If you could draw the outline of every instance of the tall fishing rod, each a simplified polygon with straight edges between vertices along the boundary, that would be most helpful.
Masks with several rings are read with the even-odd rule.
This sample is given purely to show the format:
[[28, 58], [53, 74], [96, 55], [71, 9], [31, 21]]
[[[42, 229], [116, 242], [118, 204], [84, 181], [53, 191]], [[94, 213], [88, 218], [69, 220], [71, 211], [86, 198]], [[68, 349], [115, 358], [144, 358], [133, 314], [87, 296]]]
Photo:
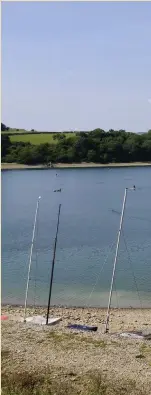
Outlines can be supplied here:
[[120, 224], [118, 234], [116, 249], [114, 262], [113, 266], [113, 270], [112, 274], [110, 290], [109, 295], [108, 306], [107, 310], [107, 314], [105, 326], [105, 333], [108, 333], [109, 329], [109, 323], [110, 313], [111, 301], [113, 289], [114, 278], [115, 276], [115, 272], [117, 261], [119, 248], [121, 232], [122, 230], [124, 216], [126, 203], [127, 195], [128, 190], [135, 190], [135, 186], [131, 187], [133, 188], [125, 188], [124, 197], [123, 202], [121, 215], [120, 220]]
[[46, 320], [46, 325], [48, 325], [49, 316], [50, 306], [51, 297], [52, 289], [53, 278], [54, 270], [55, 260], [56, 252], [57, 240], [58, 236], [59, 224], [60, 216], [61, 204], [59, 204], [58, 216], [57, 223], [56, 233], [54, 247], [53, 253], [52, 266], [50, 280], [49, 294], [48, 299], [47, 313]]
[[34, 222], [32, 238], [30, 253], [29, 259], [28, 272], [27, 279], [26, 290], [25, 297], [24, 314], [24, 322], [26, 322], [26, 317], [27, 301], [28, 295], [29, 283], [31, 267], [32, 258], [33, 248], [35, 236], [36, 224], [37, 220], [37, 216], [39, 208], [39, 202], [41, 198], [41, 196], [39, 196], [37, 202], [35, 215]]

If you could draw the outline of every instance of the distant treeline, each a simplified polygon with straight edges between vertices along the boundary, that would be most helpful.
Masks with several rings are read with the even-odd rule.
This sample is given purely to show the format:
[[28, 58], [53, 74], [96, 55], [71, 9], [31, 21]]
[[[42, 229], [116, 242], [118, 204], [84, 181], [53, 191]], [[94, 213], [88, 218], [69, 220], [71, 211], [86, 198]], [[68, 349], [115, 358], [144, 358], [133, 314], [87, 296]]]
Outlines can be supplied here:
[[147, 133], [141, 134], [129, 133], [123, 130], [116, 131], [111, 129], [107, 132], [101, 129], [96, 129], [89, 132], [78, 132], [73, 134], [73, 136], [68, 136], [64, 133], [54, 133], [52, 138], [56, 140], [56, 144], [51, 144], [47, 143], [38, 145], [33, 145], [29, 143], [19, 142], [11, 142], [8, 134], [6, 133], [1, 135], [1, 152], [2, 162], [14, 162], [22, 164], [43, 164], [47, 165], [59, 162], [66, 163], [95, 162], [93, 163], [109, 163], [144, 162], [151, 161], [151, 129]]
[[[7, 126], [3, 123], [1, 123], [1, 130], [2, 132], [6, 132], [8, 135], [12, 135], [12, 131], [13, 131], [13, 135], [23, 135], [21, 134], [28, 135], [29, 133], [36, 134], [42, 134], [45, 132], [41, 131], [36, 131], [35, 129], [31, 129], [30, 131], [24, 129], [14, 128], [13, 129]], [[73, 130], [69, 131], [63, 131], [62, 133], [68, 134], [75, 133], [75, 131], [71, 131]], [[52, 131], [47, 131], [44, 133], [53, 134], [56, 132]], [[89, 131], [82, 131], [83, 134], [83, 132], [85, 133], [89, 133]]]

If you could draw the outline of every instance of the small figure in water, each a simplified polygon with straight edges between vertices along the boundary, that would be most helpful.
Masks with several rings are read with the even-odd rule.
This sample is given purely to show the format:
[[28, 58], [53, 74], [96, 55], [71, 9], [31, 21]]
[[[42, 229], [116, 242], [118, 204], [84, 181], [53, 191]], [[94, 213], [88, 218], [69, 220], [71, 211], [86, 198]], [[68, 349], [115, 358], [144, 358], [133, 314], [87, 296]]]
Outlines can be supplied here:
[[135, 185], [133, 185], [134, 191], [136, 189]]
[[54, 192], [61, 192], [61, 188], [57, 190], [54, 190]]

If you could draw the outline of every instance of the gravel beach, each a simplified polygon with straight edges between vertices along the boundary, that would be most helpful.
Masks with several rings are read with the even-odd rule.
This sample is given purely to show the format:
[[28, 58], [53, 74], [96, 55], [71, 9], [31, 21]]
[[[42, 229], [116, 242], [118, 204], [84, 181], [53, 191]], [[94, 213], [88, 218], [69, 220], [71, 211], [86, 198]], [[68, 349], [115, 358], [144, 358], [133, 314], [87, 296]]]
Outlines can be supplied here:
[[[125, 338], [120, 337], [119, 333], [132, 330], [146, 330], [151, 328], [151, 309], [112, 309], [110, 316], [110, 330], [108, 334], [104, 334], [106, 314], [106, 309], [90, 308], [51, 308], [50, 315], [54, 317], [61, 317], [62, 319], [59, 323], [54, 326], [40, 326], [27, 323], [23, 323], [23, 307], [3, 306], [0, 314], [8, 315], [8, 319], [2, 322], [2, 386], [7, 387], [6, 383], [10, 382], [11, 378], [17, 377], [24, 372], [30, 374], [36, 372], [36, 376], [48, 371], [51, 378], [51, 385], [63, 382], [62, 389], [66, 383], [66, 392], [52, 390], [51, 394], [67, 394], [71, 391], [75, 394], [92, 394], [89, 390], [89, 386], [92, 380], [93, 388], [102, 376], [105, 381], [109, 392], [103, 393], [100, 386], [95, 394], [140, 394], [147, 395], [151, 394], [151, 344], [150, 340]], [[86, 325], [96, 325], [98, 328], [97, 332], [84, 332], [68, 329], [67, 326], [70, 323], [76, 323]], [[31, 307], [27, 309], [27, 316], [34, 315], [46, 315], [46, 309], [39, 307], [35, 308]], [[125, 389], [123, 392], [111, 392], [117, 388], [121, 388], [122, 382]], [[93, 379], [87, 379], [93, 377]]]

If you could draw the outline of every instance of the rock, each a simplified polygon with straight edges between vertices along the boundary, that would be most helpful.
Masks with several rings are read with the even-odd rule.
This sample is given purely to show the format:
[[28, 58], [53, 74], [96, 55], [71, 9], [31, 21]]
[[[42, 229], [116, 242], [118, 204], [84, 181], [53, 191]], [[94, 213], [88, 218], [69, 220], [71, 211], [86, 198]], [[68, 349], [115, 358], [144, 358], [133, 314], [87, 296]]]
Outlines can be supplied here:
[[143, 330], [142, 333], [142, 334], [144, 337], [145, 338], [149, 340], [151, 340], [151, 329], [145, 329], [147, 330]]

